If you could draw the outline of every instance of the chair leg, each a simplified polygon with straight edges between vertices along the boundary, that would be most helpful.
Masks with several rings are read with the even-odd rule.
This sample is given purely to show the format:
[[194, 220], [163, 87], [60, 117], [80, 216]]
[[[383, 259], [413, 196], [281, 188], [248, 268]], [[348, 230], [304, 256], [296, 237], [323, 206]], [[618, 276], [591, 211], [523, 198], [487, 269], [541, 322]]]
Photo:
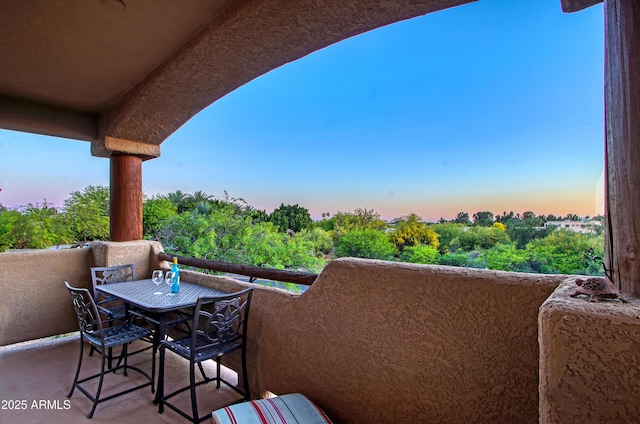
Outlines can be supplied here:
[[154, 345], [152, 349], [152, 367], [151, 378], [152, 382], [151, 387], [151, 392], [155, 394], [155, 386], [156, 380], [155, 378], [156, 360], [157, 347]]
[[[195, 424], [199, 424], [197, 402], [196, 398], [195, 369], [195, 364], [192, 363], [190, 367], [190, 389], [192, 409], [192, 417]], [[197, 364], [200, 365], [200, 363]]]
[[70, 391], [67, 396], [67, 399], [71, 397], [76, 387], [81, 367], [83, 355], [84, 340], [81, 334], [80, 341], [80, 351], [77, 369], [75, 375], [71, 390]]
[[101, 360], [101, 368], [99, 381], [95, 397], [94, 397], [92, 409], [86, 418], [92, 418], [92, 417], [99, 402], [100, 395], [104, 378], [106, 357], [105, 354], [104, 349], [102, 349]]
[[220, 389], [221, 381], [221, 369], [220, 358], [215, 358], [217, 370], [216, 379], [216, 389]]
[[250, 395], [248, 377], [246, 359], [246, 352], [245, 347], [243, 344], [242, 351], [242, 367], [243, 381], [245, 397], [246, 400], [250, 400]]
[[[122, 345], [121, 359], [123, 356], [124, 360], [123, 375], [127, 376], [128, 356], [128, 344], [126, 343]], [[119, 359], [118, 363], [119, 365], [120, 361]]]
[[208, 382], [209, 381], [211, 380], [206, 374], [201, 362], [198, 362], [198, 366], [201, 374], [204, 380]]
[[[112, 358], [113, 352], [112, 348], [108, 348], [108, 356], [107, 354], [108, 360], [108, 369], [112, 369]], [[115, 371], [114, 372], [115, 374]]]

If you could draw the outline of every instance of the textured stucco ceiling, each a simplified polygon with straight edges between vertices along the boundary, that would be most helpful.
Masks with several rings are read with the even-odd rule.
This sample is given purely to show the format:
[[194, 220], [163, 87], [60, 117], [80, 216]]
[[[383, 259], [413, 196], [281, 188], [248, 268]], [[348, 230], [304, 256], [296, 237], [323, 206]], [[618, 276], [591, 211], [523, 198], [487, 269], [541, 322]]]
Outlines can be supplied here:
[[568, 13], [572, 12], [576, 12], [592, 6], [603, 2], [603, 0], [561, 0], [562, 7], [563, 11]]
[[203, 1], [151, 0], [40, 0], [36, 2], [0, 2], [0, 127], [91, 141], [93, 155], [108, 156], [115, 151], [154, 157], [159, 155], [161, 143], [194, 115], [218, 99], [264, 73], [336, 42], [381, 26], [473, 1], [465, 0], [216, 0]]

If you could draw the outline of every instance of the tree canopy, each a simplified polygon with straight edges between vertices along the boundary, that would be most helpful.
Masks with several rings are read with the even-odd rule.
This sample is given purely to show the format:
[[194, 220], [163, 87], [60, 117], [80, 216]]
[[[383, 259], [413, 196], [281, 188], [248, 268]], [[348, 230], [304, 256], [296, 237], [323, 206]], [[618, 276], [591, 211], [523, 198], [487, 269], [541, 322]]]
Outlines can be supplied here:
[[64, 201], [63, 212], [66, 216], [70, 227], [76, 240], [86, 242], [90, 240], [108, 240], [110, 232], [110, 218], [109, 214], [110, 200], [110, 192], [108, 187], [88, 185], [82, 192], [78, 191], [72, 192], [69, 198]]
[[363, 229], [349, 232], [339, 239], [336, 248], [336, 257], [355, 257], [373, 259], [384, 259], [388, 260], [392, 259], [396, 252], [396, 248], [386, 235], [378, 231], [371, 229]]
[[[550, 218], [563, 219], [552, 215], [537, 215], [533, 212], [493, 214], [485, 210], [473, 214], [473, 224], [467, 212], [460, 212], [451, 222], [444, 219], [434, 225], [426, 222], [414, 213], [386, 222], [373, 210], [359, 207], [353, 212], [323, 213], [320, 221], [314, 223], [307, 208], [297, 205], [282, 205], [270, 214], [252, 207], [244, 199], [231, 197], [226, 191], [221, 199], [198, 190], [190, 194], [178, 191], [145, 199], [143, 206], [143, 237], [160, 241], [167, 252], [201, 258], [282, 269], [294, 269], [318, 272], [333, 258], [346, 256], [407, 262], [495, 269], [504, 271], [603, 275], [602, 260], [604, 256], [603, 217], [594, 217], [591, 231], [583, 234], [544, 225]], [[109, 190], [102, 186], [88, 186], [84, 190], [72, 192], [60, 211], [46, 202], [14, 209], [0, 207], [0, 249], [43, 248], [55, 245], [109, 238]], [[568, 214], [566, 219], [579, 219], [572, 214]]]
[[21, 211], [21, 216], [15, 223], [8, 237], [14, 240], [14, 248], [29, 248], [42, 249], [51, 246], [62, 244], [70, 243], [74, 241], [74, 237], [70, 228], [63, 215], [59, 213], [56, 209], [45, 202], [42, 204], [29, 204]]
[[143, 204], [143, 233], [146, 238], [152, 239], [156, 239], [157, 234], [161, 229], [165, 221], [177, 215], [178, 207], [169, 198], [160, 196], [146, 200]]
[[336, 241], [345, 235], [353, 231], [360, 230], [369, 230], [380, 231], [385, 229], [387, 225], [386, 222], [381, 219], [379, 214], [372, 209], [361, 208], [357, 208], [353, 213], [339, 212], [331, 218], [333, 221], [333, 233], [334, 241]]
[[286, 205], [282, 204], [270, 214], [269, 219], [281, 232], [286, 232], [290, 230], [296, 233], [304, 229], [310, 228], [312, 225], [312, 221], [309, 210], [296, 204], [294, 205]]
[[429, 228], [427, 224], [417, 215], [412, 213], [408, 216], [403, 217], [398, 220], [395, 229], [392, 230], [389, 237], [400, 251], [407, 247], [422, 245], [427, 245], [437, 250], [439, 244], [438, 235], [433, 229]]

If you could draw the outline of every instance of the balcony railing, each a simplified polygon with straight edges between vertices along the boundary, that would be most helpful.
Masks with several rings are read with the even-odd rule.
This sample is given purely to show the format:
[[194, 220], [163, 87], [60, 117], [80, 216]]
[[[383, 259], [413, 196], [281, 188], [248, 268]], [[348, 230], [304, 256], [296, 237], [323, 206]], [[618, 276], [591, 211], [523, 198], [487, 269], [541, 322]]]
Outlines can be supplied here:
[[314, 273], [266, 268], [251, 265], [235, 264], [227, 262], [210, 260], [198, 258], [193, 258], [176, 255], [172, 255], [162, 252], [158, 254], [158, 259], [166, 261], [172, 261], [174, 256], [178, 259], [177, 263], [198, 268], [242, 275], [257, 278], [307, 285], [311, 285], [319, 275]]

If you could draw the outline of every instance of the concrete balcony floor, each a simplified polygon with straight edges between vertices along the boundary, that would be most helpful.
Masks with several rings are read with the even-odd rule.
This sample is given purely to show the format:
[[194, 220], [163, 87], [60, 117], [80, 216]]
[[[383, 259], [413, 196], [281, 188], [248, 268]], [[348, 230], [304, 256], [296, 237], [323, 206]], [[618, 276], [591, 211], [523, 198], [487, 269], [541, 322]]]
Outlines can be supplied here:
[[[149, 386], [99, 404], [91, 421], [86, 418], [91, 408], [91, 401], [77, 389], [66, 403], [76, 367], [79, 351], [79, 335], [75, 335], [62, 338], [25, 343], [0, 348], [0, 422], [51, 423], [74, 423], [81, 422], [104, 423], [164, 423], [189, 422], [167, 407], [163, 414], [158, 414]], [[198, 401], [200, 415], [233, 402], [239, 398], [238, 394], [223, 385], [217, 390], [214, 382], [198, 387]], [[165, 388], [166, 392], [188, 384], [189, 372], [188, 362], [167, 351]], [[120, 371], [105, 376], [102, 394], [107, 395], [140, 382], [144, 379], [137, 372], [129, 372], [126, 377]], [[89, 349], [87, 344], [84, 351], [83, 365], [80, 377], [99, 372], [100, 355], [88, 356]], [[151, 349], [129, 357], [129, 363], [149, 372], [151, 371]], [[182, 408], [190, 411], [189, 391], [174, 398]], [[215, 376], [215, 363], [208, 360], [204, 367], [208, 375]], [[235, 373], [223, 368], [223, 377], [232, 382], [238, 379]], [[17, 401], [19, 407], [25, 409], [15, 409]]]

